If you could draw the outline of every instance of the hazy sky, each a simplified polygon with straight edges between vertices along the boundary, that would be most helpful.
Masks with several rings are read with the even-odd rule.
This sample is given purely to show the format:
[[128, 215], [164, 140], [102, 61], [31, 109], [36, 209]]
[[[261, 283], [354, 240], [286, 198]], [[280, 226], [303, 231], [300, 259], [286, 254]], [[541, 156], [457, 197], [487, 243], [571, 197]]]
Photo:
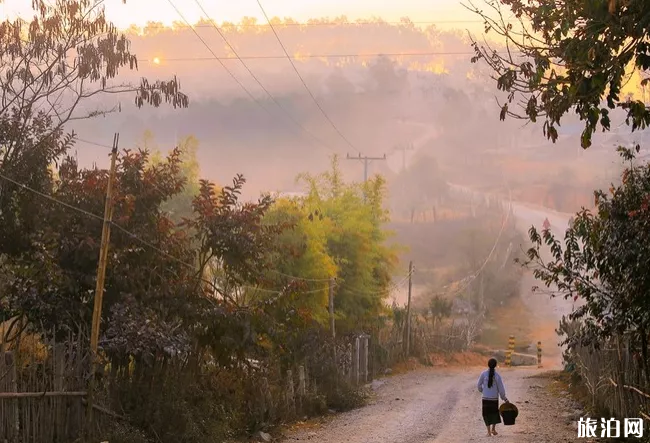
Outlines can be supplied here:
[[[270, 17], [289, 17], [299, 21], [304, 21], [311, 18], [346, 16], [351, 20], [379, 17], [387, 21], [396, 21], [403, 17], [408, 17], [415, 22], [437, 22], [442, 27], [454, 27], [463, 28], [476, 26], [477, 18], [462, 6], [463, 0], [281, 0], [261, 0], [263, 6]], [[126, 5], [120, 0], [105, 0], [107, 16], [119, 27], [126, 27], [131, 24], [142, 25], [149, 21], [158, 21], [169, 24], [182, 20], [167, 0], [127, 0]], [[198, 0], [213, 19], [219, 22], [226, 21], [238, 22], [243, 16], [254, 17], [264, 23], [264, 19], [256, 0], [231, 1], [217, 0]], [[29, 16], [31, 0], [4, 0], [0, 5], [1, 14]], [[193, 23], [200, 18], [201, 12], [196, 0], [171, 0], [186, 18]]]

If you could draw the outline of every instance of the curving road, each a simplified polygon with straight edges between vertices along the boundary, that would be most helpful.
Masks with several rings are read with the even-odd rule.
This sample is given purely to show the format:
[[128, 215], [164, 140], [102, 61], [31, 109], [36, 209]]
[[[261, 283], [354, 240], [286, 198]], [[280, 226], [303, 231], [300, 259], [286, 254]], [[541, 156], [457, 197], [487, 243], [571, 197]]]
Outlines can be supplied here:
[[[567, 423], [567, 409], [576, 407], [567, 400], [552, 398], [540, 387], [544, 383], [533, 377], [548, 369], [559, 367], [561, 350], [553, 343], [558, 341], [554, 331], [560, 317], [571, 311], [571, 304], [561, 299], [551, 299], [543, 294], [533, 293], [530, 288], [536, 283], [529, 273], [522, 284], [521, 298], [537, 316], [532, 320], [537, 330], [537, 335], [545, 344], [545, 365], [544, 369], [499, 368], [505, 380], [508, 397], [520, 407], [520, 415], [516, 426], [507, 428], [499, 426], [499, 437], [486, 437], [480, 413], [480, 395], [476, 390], [475, 383], [482, 368], [470, 368], [422, 369], [372, 382], [374, 400], [370, 405], [335, 417], [315, 429], [307, 429], [291, 432], [286, 436], [286, 442], [310, 441], [325, 443], [457, 443], [500, 441], [512, 443], [558, 443], [575, 441], [576, 433]], [[519, 228], [525, 232], [531, 225], [540, 226], [545, 217], [549, 218], [554, 233], [561, 235], [567, 226], [570, 215], [521, 203], [513, 203], [513, 211]], [[540, 424], [540, 417], [544, 417], [544, 424]]]
[[[322, 443], [459, 443], [495, 441], [495, 437], [487, 437], [480, 415], [480, 395], [474, 385], [482, 368], [421, 369], [401, 375], [373, 381], [374, 400], [366, 407], [335, 416], [315, 429], [304, 429], [288, 433], [286, 442], [311, 441]], [[538, 284], [528, 272], [522, 283], [521, 298], [535, 315], [532, 321], [538, 338], [544, 342], [545, 369], [499, 368], [505, 381], [509, 399], [520, 405], [520, 414], [515, 427], [505, 428], [501, 425], [498, 441], [516, 443], [558, 443], [575, 441], [575, 431], [568, 426], [564, 409], [574, 407], [565, 400], [550, 398], [540, 388], [540, 379], [530, 378], [548, 369], [559, 367], [561, 360], [555, 329], [560, 318], [573, 310], [570, 302], [531, 291], [532, 286]], [[554, 234], [561, 237], [566, 229], [570, 215], [523, 203], [513, 202], [513, 213], [525, 238], [531, 225], [539, 228], [547, 216]], [[416, 147], [436, 135], [430, 127], [415, 143]]]

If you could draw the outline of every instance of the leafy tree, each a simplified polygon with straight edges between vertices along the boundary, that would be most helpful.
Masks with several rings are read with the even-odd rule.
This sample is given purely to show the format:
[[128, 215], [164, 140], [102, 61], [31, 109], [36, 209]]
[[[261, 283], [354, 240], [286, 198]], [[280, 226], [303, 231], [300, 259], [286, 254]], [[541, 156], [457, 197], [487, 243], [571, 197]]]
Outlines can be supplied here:
[[303, 203], [311, 216], [312, 222], [325, 232], [327, 237], [327, 251], [338, 270], [335, 303], [335, 309], [340, 319], [339, 323], [342, 330], [351, 330], [371, 324], [385, 309], [384, 301], [394, 268], [397, 262], [396, 249], [386, 244], [390, 234], [382, 225], [388, 221], [388, 215], [383, 206], [385, 198], [385, 181], [378, 176], [361, 185], [344, 183], [339, 169], [338, 158], [334, 156], [330, 171], [317, 176], [305, 174], [298, 178], [308, 185], [308, 194]]
[[[105, 192], [108, 176], [107, 170], [92, 169], [88, 170], [80, 169], [73, 158], [67, 157], [61, 162], [57, 181], [50, 184], [53, 198], [86, 212], [80, 212], [47, 200], [43, 203], [39, 222], [29, 236], [31, 253], [18, 256], [10, 261], [10, 267], [13, 271], [9, 293], [12, 314], [25, 315], [29, 321], [50, 330], [77, 331], [90, 322], [100, 239]], [[168, 319], [182, 314], [184, 302], [175, 307], [172, 302], [190, 289], [179, 289], [196, 270], [188, 268], [183, 262], [192, 263], [194, 258], [187, 239], [172, 230], [173, 224], [160, 209], [161, 203], [182, 190], [183, 179], [180, 175], [180, 160], [178, 151], [174, 151], [164, 163], [156, 167], [146, 168], [147, 153], [126, 151], [118, 159], [114, 189], [114, 227], [111, 239], [111, 250], [106, 279], [105, 312], [110, 320], [115, 305], [131, 300], [138, 305], [150, 306], [168, 298], [170, 311], [157, 313]], [[119, 330], [128, 335], [127, 325], [120, 325]], [[132, 234], [141, 240], [136, 242]]]
[[[327, 280], [337, 275], [338, 269], [334, 259], [328, 253], [328, 238], [333, 228], [332, 221], [324, 217], [323, 213], [316, 209], [310, 212], [307, 206], [297, 200], [279, 199], [265, 218], [265, 222], [274, 225], [292, 226], [279, 235], [273, 248], [273, 267], [265, 277], [269, 288], [280, 287], [290, 284], [296, 289], [300, 289], [306, 292], [295, 300], [294, 308], [324, 325], [328, 318], [327, 311], [329, 286]], [[298, 276], [302, 279], [296, 280], [289, 276]]]
[[[650, 10], [650, 3], [641, 1], [595, 1], [567, 0], [559, 4], [552, 0], [485, 0], [490, 9], [486, 12], [470, 3], [469, 9], [484, 18], [486, 32], [494, 32], [504, 39], [508, 49], [506, 53], [494, 51], [488, 44], [473, 43], [476, 54], [472, 61], [483, 60], [494, 71], [498, 89], [507, 93], [507, 101], [502, 104], [501, 120], [507, 115], [536, 121], [540, 118], [545, 119], [544, 132], [554, 142], [558, 136], [557, 128], [563, 116], [573, 108], [585, 126], [581, 140], [582, 148], [591, 146], [591, 137], [599, 125], [604, 130], [610, 130], [612, 110], [621, 109], [628, 115], [626, 121], [634, 130], [646, 128], [650, 122], [650, 112], [642, 100], [621, 96], [623, 87], [628, 78], [629, 69], [642, 73], [650, 67], [650, 31], [646, 23]], [[513, 101], [521, 103], [523, 114], [512, 108]], [[504, 6], [510, 9], [514, 18], [504, 18]], [[647, 84], [647, 78], [642, 80], [643, 87]]]
[[[161, 352], [188, 352], [194, 342], [209, 346], [216, 360], [232, 364], [231, 357], [255, 341], [246, 325], [250, 323], [250, 313], [233, 313], [230, 300], [242, 284], [256, 281], [259, 269], [264, 269], [275, 230], [273, 226], [261, 226], [261, 220], [272, 201], [266, 197], [259, 203], [240, 204], [238, 196], [245, 180], [238, 176], [232, 185], [217, 193], [209, 182], [201, 181], [201, 191], [193, 203], [194, 216], [178, 228], [163, 208], [164, 204], [183, 191], [186, 180], [182, 171], [182, 153], [177, 147], [161, 163], [151, 164], [148, 151], [126, 152], [119, 156], [114, 187], [114, 214], [105, 290], [102, 347], [109, 355], [128, 356], [154, 355]], [[66, 157], [59, 168], [59, 179], [51, 185], [53, 197], [70, 207], [48, 201], [43, 206], [42, 219], [30, 236], [34, 253], [5, 258], [2, 318], [24, 316], [30, 323], [61, 334], [83, 330], [90, 324], [102, 219], [88, 214], [102, 214], [108, 171], [80, 169], [73, 158]], [[218, 284], [205, 285], [203, 268], [209, 260], [219, 261], [221, 272]], [[85, 212], [71, 210], [72, 205]]]
[[[50, 164], [59, 161], [74, 144], [74, 135], [64, 133], [64, 125], [72, 120], [89, 118], [118, 110], [121, 104], [112, 108], [98, 109], [87, 105], [100, 96], [131, 93], [138, 108], [146, 104], [157, 106], [165, 102], [175, 107], [187, 107], [188, 99], [180, 90], [177, 80], [149, 82], [144, 78], [139, 85], [118, 82], [120, 69], [137, 69], [137, 59], [130, 51], [129, 42], [106, 18], [102, 7], [92, 0], [57, 0], [51, 3], [38, 0], [31, 3], [35, 13], [31, 21], [5, 19], [0, 25], [0, 69], [2, 73], [0, 86], [0, 174], [26, 184], [40, 192], [49, 193], [51, 184]], [[3, 178], [0, 183], [0, 252], [15, 254], [26, 249], [28, 235], [41, 215], [38, 209], [40, 198]]]
[[430, 312], [434, 330], [436, 324], [440, 322], [442, 319], [450, 317], [452, 313], [453, 303], [451, 300], [448, 300], [437, 295], [432, 297], [429, 303], [428, 311]]
[[[534, 246], [528, 251], [526, 265], [534, 269], [535, 276], [555, 291], [554, 296], [560, 294], [582, 304], [568, 317], [579, 325], [575, 333], [566, 337], [565, 344], [593, 345], [597, 348], [608, 339], [624, 333], [633, 338], [641, 351], [644, 368], [648, 375], [648, 335], [650, 331], [650, 313], [648, 309], [648, 293], [650, 286], [647, 270], [647, 259], [650, 255], [650, 240], [647, 235], [650, 224], [650, 165], [638, 166], [630, 165], [623, 174], [622, 184], [609, 190], [609, 195], [602, 191], [596, 192], [596, 213], [584, 209], [576, 215], [572, 226], [567, 229], [563, 242], [555, 238], [549, 230], [539, 233], [532, 227], [529, 234]], [[550, 248], [551, 258], [544, 261], [541, 251], [543, 243]], [[622, 150], [622, 155], [630, 161], [634, 155], [628, 150]]]
[[234, 293], [244, 285], [258, 282], [262, 273], [270, 264], [268, 253], [273, 245], [275, 237], [281, 232], [283, 227], [263, 224], [264, 217], [273, 205], [274, 199], [268, 195], [262, 196], [258, 202], [242, 203], [238, 200], [245, 181], [244, 176], [236, 175], [231, 186], [225, 186], [217, 193], [213, 184], [205, 180], [200, 180], [200, 192], [193, 202], [194, 217], [183, 223], [194, 233], [193, 239], [198, 245], [197, 257], [199, 273], [204, 276], [209, 269], [214, 295], [235, 301]]

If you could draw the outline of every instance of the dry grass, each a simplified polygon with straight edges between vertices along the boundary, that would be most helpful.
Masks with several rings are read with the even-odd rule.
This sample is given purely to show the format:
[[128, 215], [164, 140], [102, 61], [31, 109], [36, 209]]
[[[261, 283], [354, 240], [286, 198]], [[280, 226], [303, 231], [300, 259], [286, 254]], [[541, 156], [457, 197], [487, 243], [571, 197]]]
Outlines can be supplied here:
[[494, 349], [503, 349], [507, 347], [510, 335], [515, 335], [516, 347], [526, 346], [535, 340], [532, 338], [533, 330], [533, 314], [523, 302], [520, 297], [513, 297], [503, 306], [494, 310], [490, 315], [484, 327], [484, 331], [479, 340], [480, 343]]
[[425, 366], [415, 357], [411, 357], [406, 361], [399, 362], [392, 367], [391, 376], [399, 375], [421, 368]]
[[457, 353], [453, 353], [448, 355], [440, 354], [431, 354], [431, 358], [434, 366], [455, 367], [470, 367], [485, 366], [488, 356], [488, 354], [474, 350]]

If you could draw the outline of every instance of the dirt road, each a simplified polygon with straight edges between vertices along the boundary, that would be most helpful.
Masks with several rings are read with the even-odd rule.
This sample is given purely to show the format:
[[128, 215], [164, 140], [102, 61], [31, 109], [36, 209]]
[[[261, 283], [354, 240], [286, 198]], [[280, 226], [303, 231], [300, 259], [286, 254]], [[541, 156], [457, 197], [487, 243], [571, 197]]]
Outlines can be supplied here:
[[[543, 369], [499, 368], [505, 381], [508, 398], [519, 406], [520, 412], [516, 426], [498, 428], [500, 436], [486, 437], [481, 415], [480, 396], [475, 385], [482, 367], [470, 368], [422, 369], [373, 382], [374, 398], [370, 405], [348, 413], [337, 415], [314, 428], [292, 431], [286, 438], [286, 442], [307, 441], [327, 443], [457, 443], [497, 441], [519, 443], [556, 443], [576, 441], [577, 434], [572, 422], [579, 414], [578, 407], [565, 397], [555, 397], [546, 388], [551, 379], [539, 376], [548, 370], [559, 368], [561, 352], [557, 345], [558, 339], [554, 332], [560, 317], [571, 310], [570, 302], [531, 292], [534, 281], [529, 274], [523, 281], [521, 295], [523, 301], [536, 315], [532, 321], [538, 338], [544, 342], [545, 364]], [[513, 210], [521, 230], [525, 231], [533, 224], [539, 227], [547, 214], [555, 230], [564, 231], [568, 219], [568, 215], [548, 212], [517, 203]]]
[[456, 368], [449, 370], [420, 370], [374, 382], [375, 399], [369, 406], [347, 413], [339, 415], [314, 429], [305, 429], [291, 433], [286, 442], [309, 441], [324, 443], [456, 443], [496, 441], [518, 443], [558, 443], [574, 441], [577, 433], [569, 423], [566, 411], [571, 411], [575, 407], [566, 400], [559, 400], [551, 396], [545, 388], [548, 379], [534, 377], [541, 372], [537, 369], [501, 369], [509, 399], [519, 406], [520, 412], [516, 425], [511, 427], [497, 426], [500, 436], [487, 438], [481, 416], [480, 395], [475, 386], [476, 380], [482, 368]]

